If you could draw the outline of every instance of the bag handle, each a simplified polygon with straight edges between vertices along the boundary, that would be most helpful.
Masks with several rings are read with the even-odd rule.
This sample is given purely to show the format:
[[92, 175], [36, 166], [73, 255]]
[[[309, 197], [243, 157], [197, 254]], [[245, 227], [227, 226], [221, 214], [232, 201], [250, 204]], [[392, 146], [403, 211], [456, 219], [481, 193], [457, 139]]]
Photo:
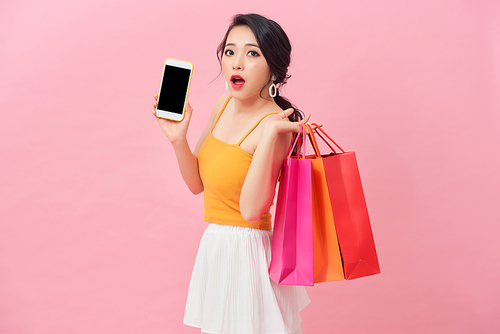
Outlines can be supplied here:
[[[336, 146], [343, 152], [341, 153], [345, 153], [345, 151], [328, 135], [318, 124], [314, 123], [311, 124], [316, 126], [316, 128], [317, 132], [316, 132], [321, 139], [331, 148], [334, 153], [336, 153], [334, 149], [328, 142], [321, 134], [322, 132], [324, 136], [325, 136]], [[312, 137], [314, 135], [311, 130]], [[317, 131], [319, 130], [320, 132]]]
[[287, 151], [286, 157], [289, 158], [289, 155], [293, 149], [293, 148], [295, 145], [298, 138], [298, 134], [293, 141], [293, 138], [290, 143], [290, 145]]
[[[305, 143], [305, 127], [303, 124], [299, 123], [300, 125], [300, 129], [295, 139], [291, 144], [288, 150], [287, 155], [287, 159], [289, 159], [293, 150], [298, 142], [299, 148], [300, 150], [300, 147], [301, 143]], [[306, 158], [305, 157], [305, 145], [302, 145], [303, 152], [302, 153], [302, 159]], [[297, 154], [299, 159], [301, 158], [300, 155], [301, 157], [299, 150], [297, 150]]]
[[318, 135], [326, 144], [334, 153], [337, 153], [335, 149], [331, 146], [329, 142], [325, 140], [325, 139], [319, 132], [317, 133]]
[[312, 127], [308, 124], [306, 124], [306, 126], [309, 131], [308, 136], [313, 147], [316, 157], [319, 158], [321, 157], [321, 154], [318, 147], [315, 137], [313, 133]]

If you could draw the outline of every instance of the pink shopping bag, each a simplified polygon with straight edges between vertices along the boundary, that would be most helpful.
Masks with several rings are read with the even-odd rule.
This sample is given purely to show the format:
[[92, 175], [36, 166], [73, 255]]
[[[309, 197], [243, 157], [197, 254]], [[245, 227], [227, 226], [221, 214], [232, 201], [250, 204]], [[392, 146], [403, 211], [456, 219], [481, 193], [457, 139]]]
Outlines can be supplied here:
[[281, 178], [279, 186], [272, 244], [272, 252], [269, 275], [276, 283], [286, 285], [295, 285], [314, 286], [314, 278], [313, 261], [312, 208], [311, 160], [305, 159], [304, 151], [296, 157], [290, 157], [291, 153], [296, 145], [298, 139], [302, 137], [303, 148], [305, 143], [305, 128], [301, 125], [301, 130], [290, 147], [281, 172]]

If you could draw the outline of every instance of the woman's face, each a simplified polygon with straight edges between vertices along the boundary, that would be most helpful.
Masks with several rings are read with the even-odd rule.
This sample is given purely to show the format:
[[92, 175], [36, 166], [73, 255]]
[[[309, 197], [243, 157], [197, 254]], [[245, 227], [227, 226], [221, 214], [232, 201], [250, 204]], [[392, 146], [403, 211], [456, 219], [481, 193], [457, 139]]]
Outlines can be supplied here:
[[238, 99], [260, 98], [261, 91], [264, 98], [269, 97], [268, 89], [261, 90], [269, 81], [271, 74], [270, 69], [258, 45], [252, 30], [247, 26], [237, 26], [232, 29], [228, 35], [222, 58], [222, 68], [232, 96]]

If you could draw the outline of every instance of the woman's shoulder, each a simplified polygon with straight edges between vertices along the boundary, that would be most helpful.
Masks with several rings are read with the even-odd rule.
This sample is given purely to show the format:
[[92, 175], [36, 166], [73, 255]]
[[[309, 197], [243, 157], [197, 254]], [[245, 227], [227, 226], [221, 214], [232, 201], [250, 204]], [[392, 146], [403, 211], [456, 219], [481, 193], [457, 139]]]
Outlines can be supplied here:
[[214, 109], [218, 109], [220, 112], [220, 110], [226, 102], [227, 101], [228, 101], [231, 96], [229, 92], [223, 94], [218, 97], [215, 104]]
[[225, 94], [220, 95], [217, 99], [215, 103], [212, 111], [211, 118], [215, 119], [223, 107], [226, 102], [230, 98], [230, 94], [229, 93], [225, 93]]
[[229, 93], [226, 93], [221, 95], [217, 98], [210, 116], [210, 120], [212, 124], [228, 99], [229, 99], [230, 95]]
[[261, 112], [260, 114], [263, 119], [262, 122], [263, 123], [268, 122], [266, 121], [271, 118], [269, 116], [276, 114], [279, 114], [283, 112], [283, 108], [282, 110], [276, 103], [269, 103]]

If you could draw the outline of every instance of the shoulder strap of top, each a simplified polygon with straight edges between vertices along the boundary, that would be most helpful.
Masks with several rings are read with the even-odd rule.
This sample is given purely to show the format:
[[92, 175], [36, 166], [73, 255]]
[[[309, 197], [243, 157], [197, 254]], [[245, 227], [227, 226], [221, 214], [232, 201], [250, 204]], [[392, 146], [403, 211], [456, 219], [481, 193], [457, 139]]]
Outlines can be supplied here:
[[263, 119], [270, 115], [274, 114], [278, 114], [280, 112], [273, 112], [269, 113], [260, 118], [256, 124], [250, 129], [236, 145], [239, 146], [246, 138], [260, 123]]
[[224, 104], [219, 113], [212, 127], [211, 132], [212, 132], [214, 128], [226, 107], [228, 103], [232, 97], [231, 95], [230, 95]]

